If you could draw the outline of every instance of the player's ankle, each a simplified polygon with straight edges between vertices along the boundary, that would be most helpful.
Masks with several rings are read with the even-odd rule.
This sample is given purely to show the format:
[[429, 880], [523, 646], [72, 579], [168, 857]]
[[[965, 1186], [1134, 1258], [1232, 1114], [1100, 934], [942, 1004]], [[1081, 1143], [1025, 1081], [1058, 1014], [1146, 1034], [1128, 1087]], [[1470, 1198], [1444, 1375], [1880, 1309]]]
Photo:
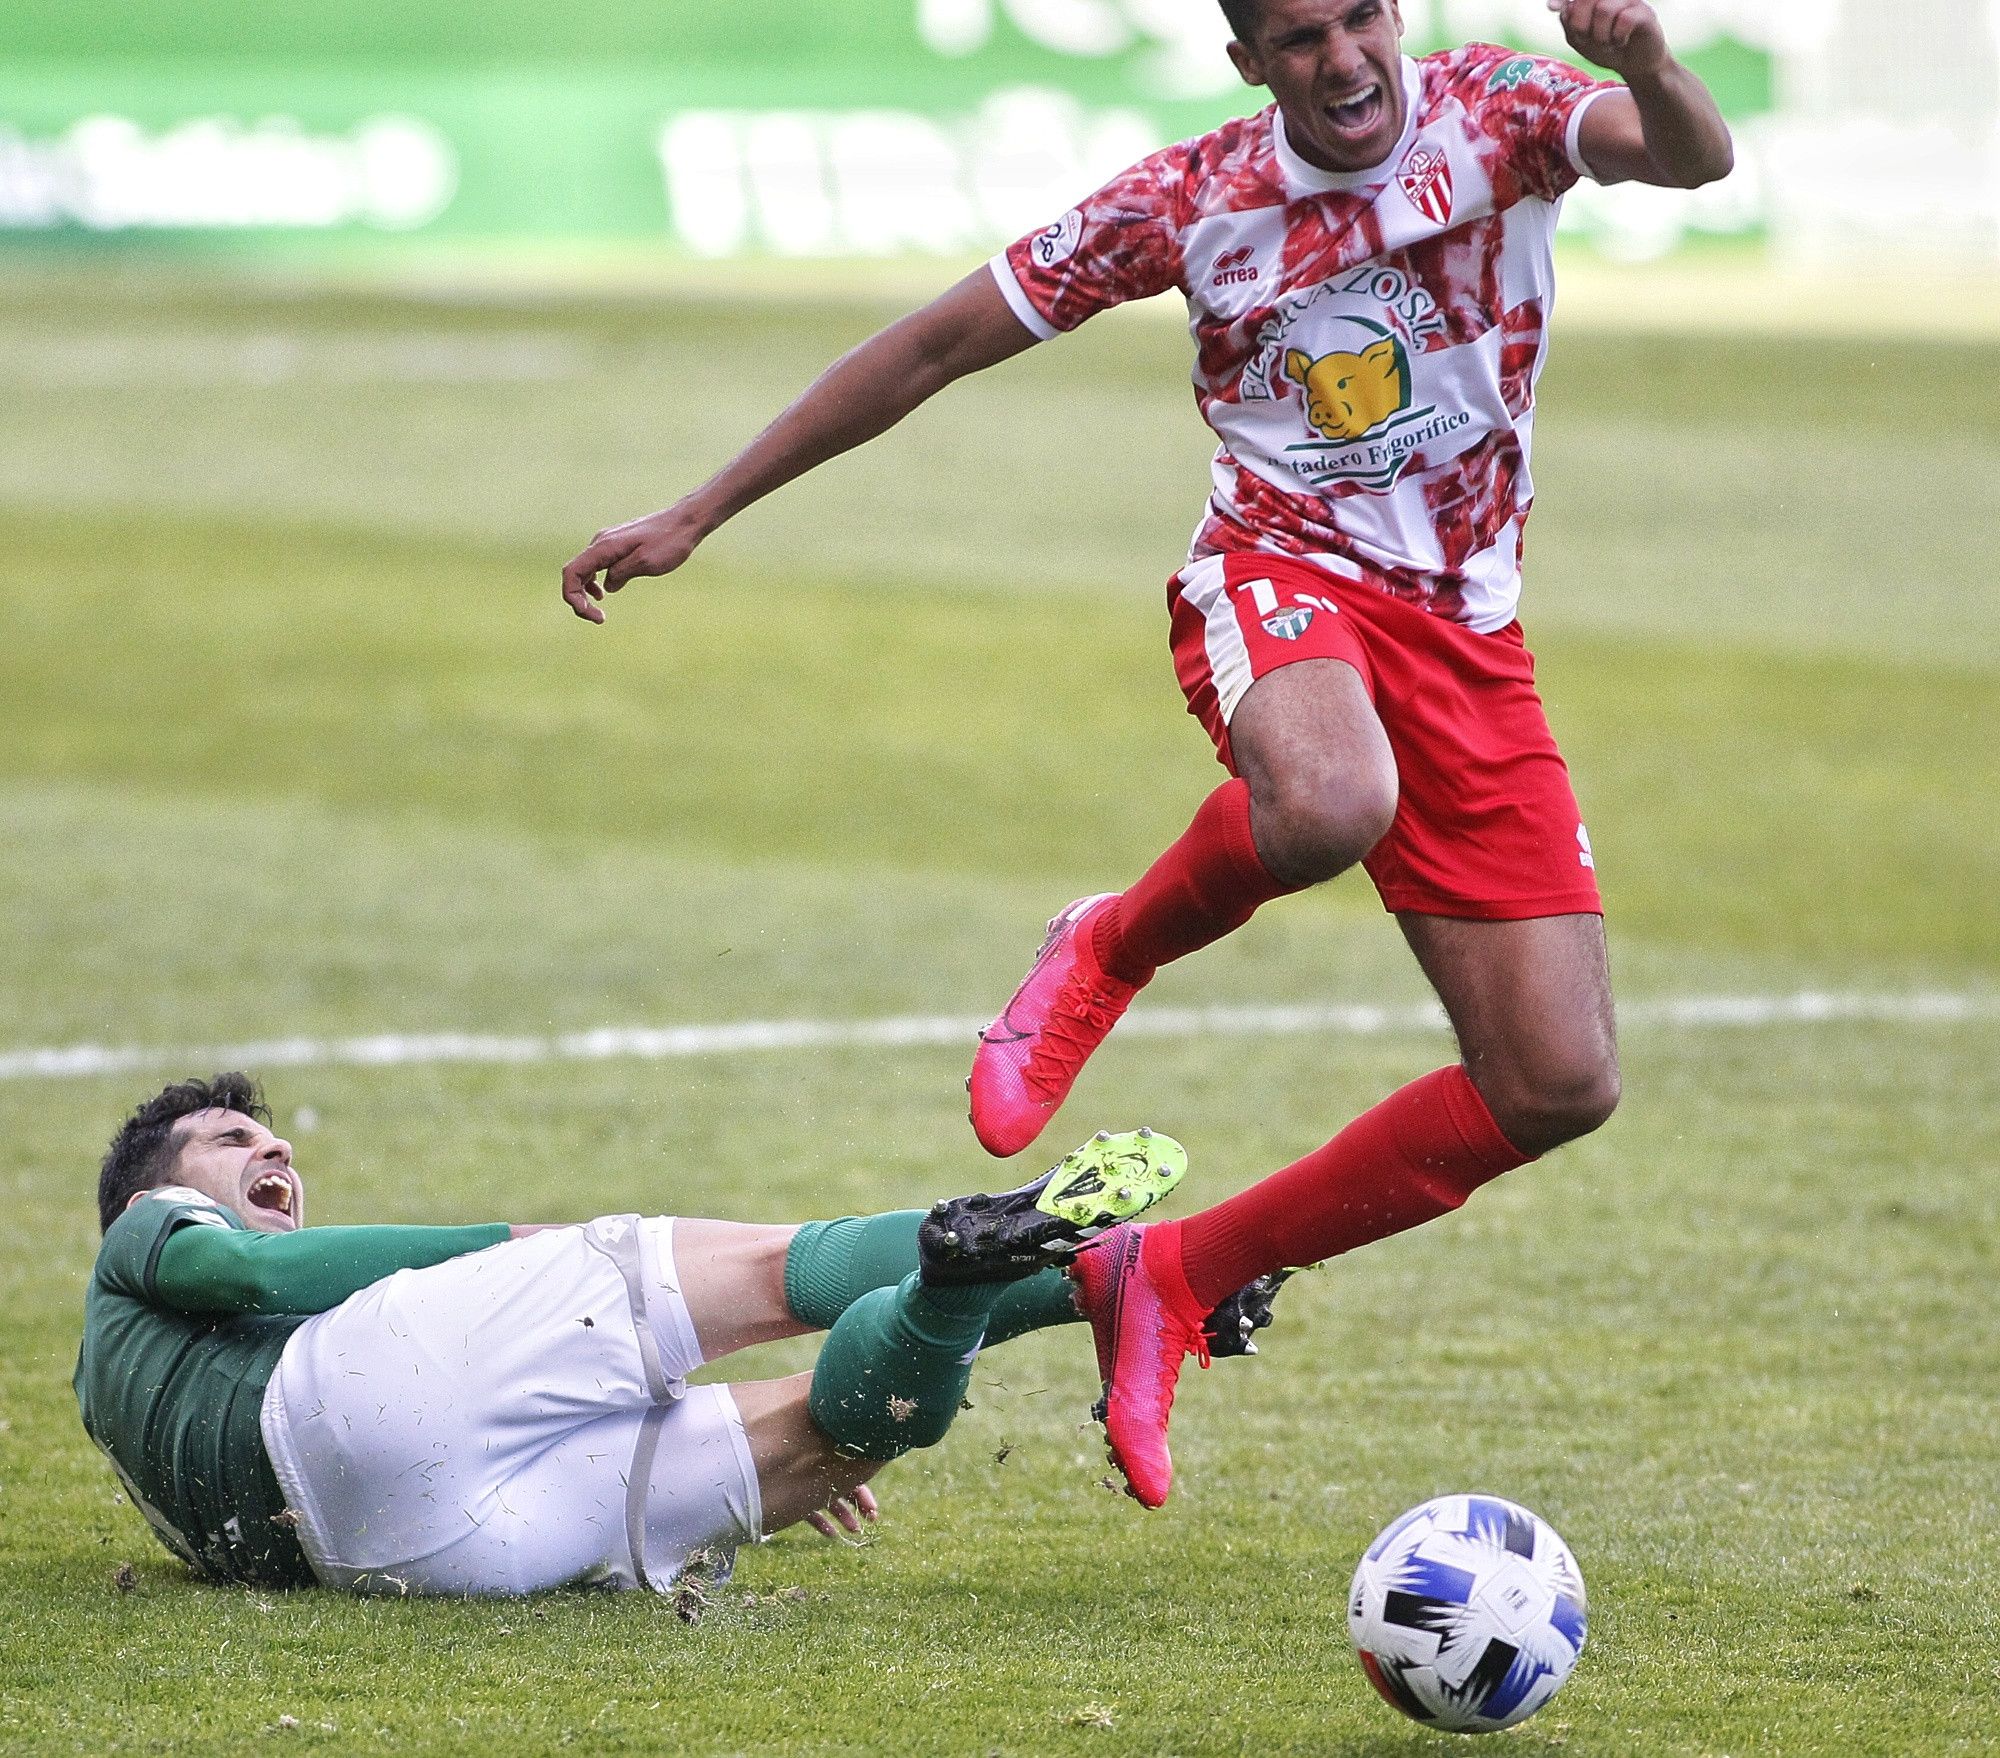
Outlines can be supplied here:
[[1183, 1316], [1197, 1322], [1205, 1319], [1216, 1302], [1199, 1299], [1191, 1284], [1183, 1257], [1186, 1223], [1180, 1219], [1153, 1224], [1145, 1230], [1144, 1264], [1146, 1273], [1166, 1303]]
[[1102, 974], [1136, 989], [1144, 986], [1155, 974], [1156, 967], [1134, 960], [1125, 946], [1120, 923], [1121, 899], [1115, 899], [1099, 912], [1092, 924], [1088, 944], [1091, 960]]

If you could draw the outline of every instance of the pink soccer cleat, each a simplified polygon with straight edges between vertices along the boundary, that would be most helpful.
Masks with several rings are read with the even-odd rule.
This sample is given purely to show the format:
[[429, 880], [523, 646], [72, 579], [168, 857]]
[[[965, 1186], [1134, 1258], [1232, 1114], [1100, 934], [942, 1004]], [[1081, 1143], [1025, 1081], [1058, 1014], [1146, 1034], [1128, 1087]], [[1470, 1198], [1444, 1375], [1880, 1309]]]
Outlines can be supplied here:
[[1076, 1286], [1077, 1306], [1091, 1324], [1105, 1393], [1092, 1412], [1105, 1426], [1112, 1462], [1125, 1477], [1130, 1494], [1149, 1510], [1161, 1507], [1171, 1491], [1173, 1471], [1167, 1433], [1181, 1366], [1190, 1353], [1206, 1368], [1210, 1357], [1204, 1314], [1155, 1274], [1146, 1248], [1156, 1229], [1126, 1223], [1113, 1229], [1079, 1255], [1066, 1271]]
[[1102, 971], [1091, 948], [1091, 925], [1118, 894], [1100, 894], [1075, 901], [1050, 921], [1046, 940], [1028, 974], [1000, 1016], [983, 1031], [968, 1083], [971, 1119], [978, 1141], [992, 1154], [1006, 1158], [1030, 1146], [1064, 1102], [1085, 1062], [1120, 1018], [1139, 988]]

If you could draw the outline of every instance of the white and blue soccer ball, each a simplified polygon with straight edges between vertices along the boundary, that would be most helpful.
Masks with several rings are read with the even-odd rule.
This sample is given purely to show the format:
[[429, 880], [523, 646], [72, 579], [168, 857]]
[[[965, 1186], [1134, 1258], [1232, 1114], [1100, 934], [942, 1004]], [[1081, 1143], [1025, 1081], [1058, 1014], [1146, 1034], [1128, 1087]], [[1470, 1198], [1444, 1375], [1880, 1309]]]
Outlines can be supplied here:
[[1564, 1540], [1535, 1513], [1498, 1497], [1460, 1494], [1433, 1499], [1405, 1513], [1380, 1534], [1357, 1567], [1349, 1599], [1349, 1631], [1363, 1667], [1381, 1697], [1408, 1717], [1434, 1729], [1469, 1733], [1493, 1732], [1521, 1722], [1546, 1705], [1570, 1675], [1586, 1643], [1586, 1598], [1581, 1574]]

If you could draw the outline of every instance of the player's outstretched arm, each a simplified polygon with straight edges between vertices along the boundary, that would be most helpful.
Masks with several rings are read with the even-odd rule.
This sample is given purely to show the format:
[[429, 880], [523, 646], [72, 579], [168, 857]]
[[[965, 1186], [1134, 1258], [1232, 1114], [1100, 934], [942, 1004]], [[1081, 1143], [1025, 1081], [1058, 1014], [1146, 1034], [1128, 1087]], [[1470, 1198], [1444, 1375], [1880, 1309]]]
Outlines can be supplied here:
[[636, 578], [668, 574], [680, 566], [712, 531], [749, 505], [812, 468], [886, 431], [948, 383], [1024, 351], [1038, 339], [1009, 309], [990, 272], [982, 267], [926, 306], [876, 335], [839, 359], [727, 466], [694, 492], [660, 512], [600, 532], [562, 571], [562, 594], [578, 618], [603, 623], [602, 598]]
[[192, 1313], [251, 1313], [309, 1315], [329, 1310], [354, 1294], [403, 1268], [423, 1268], [500, 1243], [515, 1233], [508, 1225], [499, 1223], [459, 1227], [393, 1226], [312, 1227], [276, 1234], [203, 1226], [182, 1226], [162, 1244], [152, 1271], [150, 1293], [172, 1309]]
[[1639, 181], [1659, 186], [1693, 188], [1725, 177], [1734, 165], [1732, 135], [1705, 84], [1672, 56], [1656, 11], [1646, 0], [1548, 0], [1549, 9], [1559, 14], [1569, 44], [1585, 58], [1625, 79], [1628, 92], [1600, 98], [1584, 115], [1578, 145], [1583, 159], [1600, 182]]

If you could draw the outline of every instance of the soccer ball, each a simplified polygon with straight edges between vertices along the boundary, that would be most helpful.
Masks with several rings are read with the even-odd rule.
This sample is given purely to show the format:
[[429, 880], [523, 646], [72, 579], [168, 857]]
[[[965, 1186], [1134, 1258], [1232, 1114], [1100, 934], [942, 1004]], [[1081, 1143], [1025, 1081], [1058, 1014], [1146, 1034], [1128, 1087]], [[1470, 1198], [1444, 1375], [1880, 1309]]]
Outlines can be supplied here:
[[1587, 1638], [1585, 1588], [1573, 1557], [1558, 1534], [1534, 1513], [1497, 1497], [1460, 1494], [1433, 1499], [1405, 1513], [1378, 1536], [1356, 1569], [1349, 1600], [1349, 1631], [1364, 1670], [1380, 1695], [1403, 1714], [1431, 1728], [1466, 1733], [1494, 1732], [1532, 1716], [1554, 1696], [1576, 1664]]

